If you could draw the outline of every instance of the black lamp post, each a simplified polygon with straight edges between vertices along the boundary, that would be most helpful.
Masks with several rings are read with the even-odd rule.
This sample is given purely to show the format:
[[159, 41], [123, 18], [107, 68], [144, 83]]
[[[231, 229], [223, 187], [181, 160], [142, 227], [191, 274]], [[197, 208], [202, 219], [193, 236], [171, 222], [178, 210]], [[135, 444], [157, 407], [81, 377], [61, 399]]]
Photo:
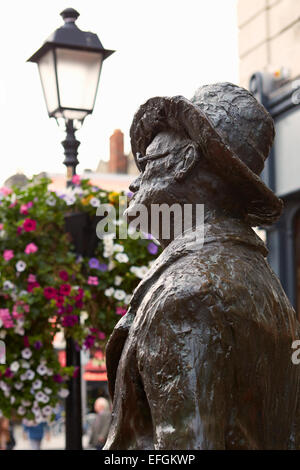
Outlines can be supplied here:
[[77, 161], [77, 150], [80, 143], [76, 140], [74, 123], [82, 123], [87, 115], [93, 112], [102, 65], [104, 60], [115, 51], [104, 49], [97, 35], [93, 33], [81, 31], [75, 23], [80, 14], [72, 8], [67, 8], [61, 14], [65, 24], [57, 29], [52, 34], [44, 43], [27, 61], [38, 63], [39, 71], [49, 117], [64, 118], [66, 125], [66, 138], [62, 143], [65, 155], [64, 163], [67, 168], [67, 176], [69, 181], [76, 172]]
[[[67, 185], [71, 184], [72, 177], [76, 172], [78, 148], [81, 143], [75, 138], [76, 124], [82, 124], [86, 116], [93, 112], [102, 65], [103, 61], [115, 51], [104, 49], [97, 35], [93, 33], [81, 31], [75, 23], [80, 13], [71, 8], [67, 8], [61, 14], [65, 24], [57, 29], [27, 61], [38, 63], [40, 76], [49, 117], [64, 118], [66, 129], [66, 138], [62, 143], [64, 149], [65, 159], [63, 163], [67, 166]], [[70, 392], [66, 402], [66, 450], [80, 450], [82, 446], [81, 384], [80, 363], [80, 353], [76, 348], [73, 340], [69, 338], [67, 342], [67, 365], [79, 367], [79, 373], [76, 378], [71, 379], [69, 387]], [[77, 253], [82, 254], [84, 250], [83, 240], [80, 246], [76, 246]], [[68, 231], [68, 221], [66, 223]]]

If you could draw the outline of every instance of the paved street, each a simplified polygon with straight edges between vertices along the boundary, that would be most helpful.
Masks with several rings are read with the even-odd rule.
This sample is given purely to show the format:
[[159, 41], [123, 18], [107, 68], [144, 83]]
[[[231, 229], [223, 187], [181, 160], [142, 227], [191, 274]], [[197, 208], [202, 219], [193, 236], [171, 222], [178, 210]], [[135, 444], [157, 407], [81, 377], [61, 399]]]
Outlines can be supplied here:
[[[56, 435], [51, 431], [51, 437], [49, 441], [43, 439], [41, 450], [65, 450], [65, 436], [64, 431]], [[21, 426], [16, 426], [14, 430], [15, 437], [16, 441], [16, 445], [14, 450], [30, 450], [30, 445], [28, 440], [24, 438]], [[85, 449], [87, 446], [88, 440], [88, 436], [85, 435], [83, 438], [83, 445]]]

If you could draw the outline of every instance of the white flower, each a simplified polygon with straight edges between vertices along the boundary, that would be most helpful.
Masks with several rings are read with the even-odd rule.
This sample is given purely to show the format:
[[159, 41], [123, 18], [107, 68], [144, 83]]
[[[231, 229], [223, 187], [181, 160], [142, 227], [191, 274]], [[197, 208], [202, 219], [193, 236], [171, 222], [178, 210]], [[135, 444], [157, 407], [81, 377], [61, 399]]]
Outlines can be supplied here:
[[5, 230], [1, 230], [0, 232], [0, 236], [1, 238], [5, 238], [6, 235], [6, 231]]
[[22, 382], [26, 380], [27, 380], [27, 376], [26, 373], [22, 373], [24, 374], [21, 374], [20, 379]]
[[113, 255], [113, 247], [105, 247], [103, 253], [103, 257], [107, 258]]
[[73, 195], [71, 195], [65, 198], [66, 203], [68, 206], [73, 205], [76, 201], [76, 197]]
[[21, 390], [22, 387], [23, 389], [23, 384], [20, 382], [16, 382], [14, 385], [14, 386], [17, 390]]
[[141, 279], [143, 279], [143, 278], [148, 271], [149, 271], [148, 267], [144, 266], [140, 267], [133, 266], [131, 267], [130, 268], [130, 272], [132, 272], [137, 277]]
[[10, 369], [12, 372], [16, 372], [18, 371], [20, 366], [18, 362], [16, 361], [15, 360], [12, 364], [11, 362]]
[[39, 402], [42, 402], [43, 401], [45, 396], [47, 396], [41, 391], [40, 391], [35, 395], [35, 399]]
[[5, 339], [5, 338], [7, 334], [7, 332], [8, 331], [4, 330], [0, 332], [0, 339]]
[[113, 249], [114, 252], [123, 252], [124, 250], [124, 246], [119, 244], [114, 244]]
[[101, 197], [105, 197], [108, 195], [104, 192], [100, 192], [99, 195]]
[[24, 336], [25, 332], [24, 328], [20, 325], [17, 325], [14, 330], [15, 333], [21, 336]]
[[42, 376], [47, 374], [48, 370], [46, 366], [44, 364], [40, 364], [37, 368], [36, 370], [38, 374]]
[[17, 413], [22, 416], [26, 413], [26, 409], [22, 406], [19, 406], [17, 410]]
[[0, 387], [3, 391], [3, 392], [9, 389], [8, 385], [3, 381], [0, 381]]
[[45, 386], [44, 391], [45, 393], [49, 395], [52, 394], [52, 390], [50, 388], [46, 387]]
[[26, 359], [30, 359], [32, 355], [32, 353], [30, 349], [28, 348], [24, 348], [26, 349], [23, 349], [21, 353], [23, 358]]
[[54, 196], [52, 195], [48, 197], [46, 201], [46, 204], [52, 207], [56, 205], [56, 200]]
[[46, 404], [47, 403], [48, 403], [50, 399], [49, 396], [48, 397], [45, 393], [43, 397], [41, 400], [41, 402]]
[[5, 281], [3, 284], [3, 289], [6, 290], [14, 289], [15, 287], [15, 285], [10, 281]]
[[143, 277], [148, 273], [149, 269], [147, 266], [143, 266], [141, 267], [140, 268], [140, 275]]
[[22, 290], [19, 292], [19, 296], [22, 297], [29, 295], [28, 294], [28, 292], [24, 290]]
[[16, 399], [12, 394], [10, 398], [10, 403], [13, 404], [15, 403]]
[[122, 277], [117, 275], [116, 277], [115, 275], [114, 283], [117, 287], [118, 286], [122, 283], [123, 279]]
[[98, 207], [100, 206], [100, 202], [99, 199], [98, 199], [94, 197], [90, 200], [90, 205], [94, 207]]
[[42, 412], [44, 416], [48, 416], [52, 414], [52, 410], [53, 410], [51, 406], [48, 405], [42, 408]]
[[26, 376], [27, 380], [33, 380], [35, 376], [35, 372], [33, 370], [29, 369], [28, 369], [26, 373]]
[[42, 381], [40, 379], [36, 379], [33, 383], [33, 389], [40, 389], [42, 385]]
[[109, 272], [113, 270], [114, 269], [116, 265], [115, 265], [114, 261], [110, 260], [112, 261], [109, 261], [108, 266], [108, 270]]
[[65, 388], [61, 389], [58, 393], [58, 395], [62, 398], [66, 398], [69, 394], [69, 390]]
[[118, 253], [115, 255], [115, 259], [120, 263], [127, 263], [129, 260], [128, 256], [126, 255], [128, 254], [122, 253]]
[[124, 302], [127, 306], [129, 304], [131, 299], [131, 295], [127, 294], [124, 300]]
[[118, 300], [124, 300], [126, 296], [126, 292], [122, 290], [118, 289], [116, 290], [115, 290], [114, 294], [114, 298]]
[[23, 388], [23, 384], [19, 382], [18, 382], [14, 384], [14, 386], [17, 390], [21, 390]]
[[53, 370], [51, 369], [47, 369], [47, 374], [48, 376], [52, 376], [53, 374]]
[[24, 360], [22, 360], [21, 364], [22, 368], [27, 369], [30, 367], [30, 363], [28, 361]]
[[105, 296], [110, 297], [114, 294], [115, 289], [112, 287], [111, 288], [107, 288], [104, 292]]
[[21, 400], [21, 402], [22, 406], [27, 407], [31, 406], [32, 402], [31, 404], [31, 401], [25, 400]]
[[25, 262], [21, 260], [17, 262], [16, 265], [16, 270], [19, 272], [23, 272], [26, 268], [27, 266]]

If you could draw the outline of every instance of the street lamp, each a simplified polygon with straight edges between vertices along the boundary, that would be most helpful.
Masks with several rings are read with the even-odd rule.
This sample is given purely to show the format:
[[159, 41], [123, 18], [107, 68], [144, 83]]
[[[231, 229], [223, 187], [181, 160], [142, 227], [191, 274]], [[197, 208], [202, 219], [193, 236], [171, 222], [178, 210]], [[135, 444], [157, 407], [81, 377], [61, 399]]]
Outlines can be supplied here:
[[52, 33], [45, 43], [27, 60], [38, 64], [39, 72], [49, 117], [64, 119], [66, 128], [66, 138], [62, 143], [64, 149], [65, 159], [63, 163], [67, 166], [67, 178], [69, 182], [76, 172], [78, 149], [80, 142], [75, 138], [76, 124], [81, 125], [87, 115], [93, 112], [102, 65], [104, 60], [115, 51], [104, 49], [97, 35], [93, 33], [81, 31], [75, 23], [80, 14], [74, 9], [68, 7], [61, 14], [65, 24]]
[[[76, 128], [82, 124], [86, 116], [93, 112], [102, 65], [104, 60], [115, 51], [104, 49], [97, 35], [93, 33], [81, 31], [75, 23], [80, 13], [71, 8], [67, 8], [61, 14], [65, 24], [57, 29], [27, 61], [38, 63], [41, 81], [49, 117], [64, 120], [66, 129], [66, 138], [62, 143], [64, 149], [65, 159], [63, 163], [67, 166], [67, 185], [71, 184], [72, 177], [76, 172], [78, 149], [80, 143], [75, 136]], [[82, 446], [81, 384], [81, 378], [80, 373], [70, 380], [69, 389], [70, 393], [66, 402], [66, 449], [71, 450], [80, 450]], [[80, 372], [80, 352], [76, 349], [74, 341], [67, 337], [66, 360], [68, 366], [77, 366]], [[66, 229], [74, 232], [74, 221], [70, 216], [66, 221]], [[82, 239], [77, 248], [78, 254], [83, 254], [84, 248]]]

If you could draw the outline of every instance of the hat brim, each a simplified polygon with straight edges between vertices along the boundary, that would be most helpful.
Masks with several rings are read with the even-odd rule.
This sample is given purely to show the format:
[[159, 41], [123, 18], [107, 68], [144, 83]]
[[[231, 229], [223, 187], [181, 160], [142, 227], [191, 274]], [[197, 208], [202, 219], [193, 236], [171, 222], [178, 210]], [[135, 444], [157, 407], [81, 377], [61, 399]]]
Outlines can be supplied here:
[[184, 133], [200, 146], [205, 157], [209, 162], [214, 170], [233, 185], [235, 190], [242, 196], [247, 214], [247, 222], [252, 226], [270, 225], [277, 221], [281, 214], [284, 203], [265, 185], [259, 176], [249, 169], [224, 141], [220, 135], [213, 126], [209, 119], [201, 109], [182, 96], [173, 97], [156, 97], [150, 99], [140, 107], [134, 117], [130, 130], [131, 144], [134, 157], [137, 164], [136, 154], [140, 153], [144, 155], [147, 147], [159, 132], [169, 129]]

